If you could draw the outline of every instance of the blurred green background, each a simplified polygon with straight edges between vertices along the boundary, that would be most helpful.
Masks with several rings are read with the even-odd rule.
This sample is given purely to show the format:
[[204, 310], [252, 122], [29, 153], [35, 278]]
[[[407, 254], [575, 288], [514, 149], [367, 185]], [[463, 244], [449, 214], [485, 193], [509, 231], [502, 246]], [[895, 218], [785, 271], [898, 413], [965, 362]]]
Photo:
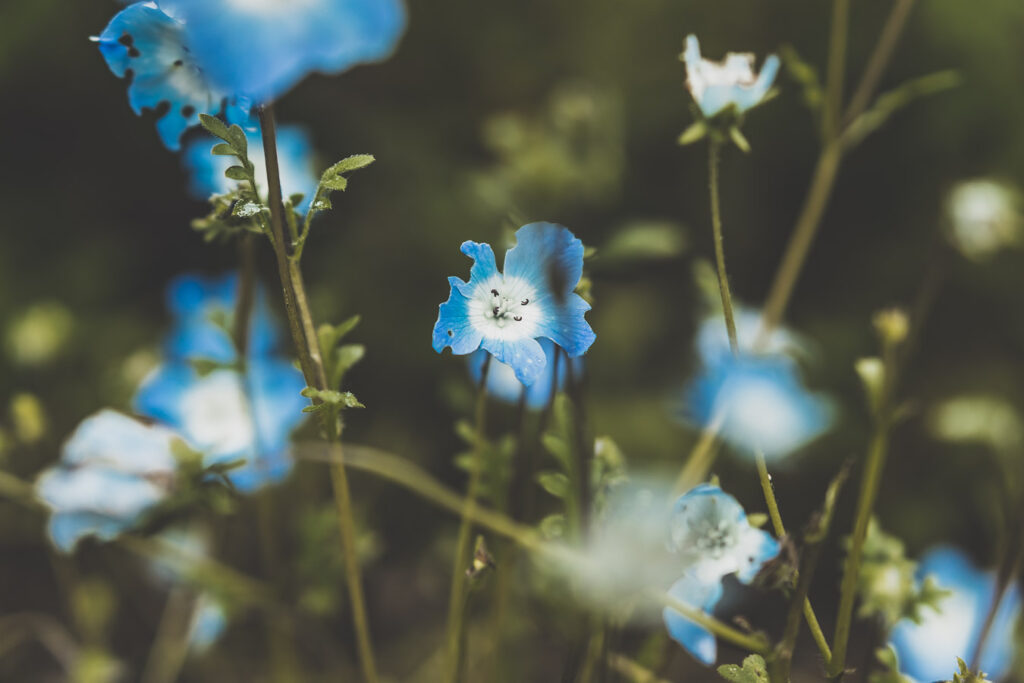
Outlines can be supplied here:
[[[352, 153], [373, 153], [378, 163], [356, 175], [329, 215], [317, 222], [304, 265], [317, 320], [335, 322], [359, 312], [364, 318], [354, 337], [369, 350], [347, 383], [368, 409], [349, 415], [346, 439], [398, 452], [460, 489], [465, 478], [450, 462], [462, 446], [451, 425], [469, 414], [472, 390], [462, 359], [434, 354], [428, 337], [450, 276], [469, 273], [458, 246], [466, 238], [501, 244], [509, 229], [535, 219], [562, 223], [600, 252], [592, 264], [594, 310], [587, 316], [599, 338], [587, 357], [589, 419], [594, 432], [613, 436], [634, 469], [675, 475], [696, 436], [673, 418], [673, 402], [694, 368], [693, 331], [707, 310], [693, 266], [712, 255], [704, 145], [682, 148], [674, 141], [691, 120], [679, 54], [684, 36], [696, 32], [710, 58], [731, 50], [766, 54], [788, 44], [820, 70], [826, 58], [830, 3], [789, 0], [575, 0], [498, 3], [411, 0], [409, 30], [393, 59], [336, 77], [311, 76], [277, 105], [278, 119], [308, 125], [325, 164]], [[82, 418], [106, 405], [126, 409], [136, 382], [153, 363], [168, 320], [162, 293], [169, 279], [184, 271], [221, 272], [237, 264], [233, 245], [208, 245], [188, 225], [205, 207], [187, 197], [179, 159], [160, 145], [150, 116], [136, 117], [88, 36], [99, 32], [119, 6], [111, 1], [0, 4], [0, 335], [0, 424], [4, 442], [0, 464], [28, 480], [58, 456], [60, 443]], [[958, 70], [962, 85], [909, 105], [848, 156], [787, 318], [817, 349], [809, 384], [836, 396], [843, 410], [836, 430], [776, 471], [777, 490], [787, 520], [805, 521], [841, 462], [864, 452], [870, 423], [852, 363], [876, 350], [869, 317], [882, 306], [911, 305], [941, 244], [943, 197], [954, 182], [981, 175], [1016, 181], [1024, 174], [1024, 7], [1018, 0], [928, 0], [917, 5], [881, 87], [884, 91], [910, 78], [945, 69]], [[966, 546], [985, 565], [994, 563], [998, 531], [992, 491], [1001, 476], [987, 450], [946, 443], [929, 434], [927, 414], [942, 399], [965, 393], [992, 394], [1024, 407], [1024, 252], [1010, 250], [983, 264], [948, 257], [935, 303], [903, 384], [911, 416], [896, 429], [877, 513], [887, 530], [906, 540], [911, 557], [938, 541]], [[43, 516], [0, 500], [0, 615], [43, 614], [124, 661], [129, 681], [145, 659], [165, 596], [141, 579], [133, 558], [117, 548], [87, 543], [74, 558], [56, 557], [42, 534]], [[384, 671], [413, 681], [442, 633], [454, 519], [391, 485], [357, 472], [351, 477], [368, 547], [365, 582]], [[744, 128], [753, 153], [725, 152], [722, 171], [726, 248], [735, 297], [760, 306], [801, 205], [819, 148], [816, 125], [794, 80], [783, 74], [778, 98], [751, 114]], [[295, 600], [312, 600], [305, 562], [328, 593], [326, 607], [298, 627], [306, 680], [335, 680], [352, 665], [347, 619], [332, 538], [329, 487], [324, 467], [307, 462], [275, 493], [278, 513], [273, 520]], [[259, 615], [241, 610], [224, 644], [186, 667], [182, 680], [260, 680], [267, 674]], [[508, 680], [556, 680], [567, 640], [554, 619], [521, 623], [521, 670]], [[253, 503], [246, 501], [219, 523], [220, 555], [254, 576], [262, 572]], [[636, 260], [608, 258], [617, 235], [637, 224], [669, 225], [686, 246], [677, 256]], [[855, 84], [892, 3], [887, 0], [853, 2], [847, 81]], [[57, 665], [38, 644], [0, 645], [0, 681], [60, 680]], [[115, 614], [94, 637], [73, 607], [74, 585], [108, 584]], [[762, 509], [753, 466], [729, 456], [716, 466], [724, 484], [752, 509]], [[827, 554], [814, 588], [824, 622], [831, 623], [839, 555]], [[707, 680], [677, 647], [669, 670], [679, 680]], [[276, 292], [272, 253], [261, 247], [262, 280]], [[849, 529], [852, 486], [844, 498], [836, 529]], [[808, 673], [815, 671], [814, 649], [803, 644], [798, 660]], [[865, 662], [866, 627], [855, 644], [852, 662]], [[641, 643], [647, 632], [626, 632], [624, 642]], [[31, 434], [36, 406], [46, 428]], [[327, 558], [306, 557], [312, 545]]]

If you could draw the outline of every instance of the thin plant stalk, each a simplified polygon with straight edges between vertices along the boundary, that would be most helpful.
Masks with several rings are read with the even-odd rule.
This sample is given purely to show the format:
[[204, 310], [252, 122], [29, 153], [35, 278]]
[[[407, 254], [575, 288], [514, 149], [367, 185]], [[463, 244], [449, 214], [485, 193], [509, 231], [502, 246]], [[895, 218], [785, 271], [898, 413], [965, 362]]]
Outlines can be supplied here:
[[731, 293], [726, 270], [720, 205], [719, 172], [721, 143], [713, 139], [709, 146], [709, 183], [712, 223], [717, 272], [724, 317], [730, 346], [734, 355], [739, 349]]
[[[302, 371], [308, 386], [321, 390], [330, 390], [327, 379], [299, 262], [293, 253], [293, 246], [285, 240], [285, 223], [276, 140], [276, 125], [272, 105], [258, 107], [268, 178], [268, 200], [270, 205], [272, 241], [276, 257], [287, 317]], [[356, 545], [356, 536], [352, 512], [351, 497], [341, 447], [337, 442], [339, 437], [339, 422], [327, 411], [319, 411], [323, 430], [337, 459], [331, 466], [331, 477], [338, 514], [347, 583], [362, 674], [367, 683], [377, 683], [378, 679], [364, 598]]]
[[844, 87], [850, 0], [834, 0], [830, 34], [823, 122], [824, 139], [829, 142], [838, 138], [841, 124], [843, 91]]
[[492, 357], [488, 354], [482, 367], [475, 411], [476, 434], [472, 452], [468, 489], [462, 513], [452, 571], [449, 600], [447, 637], [447, 654], [444, 680], [455, 683], [461, 679], [463, 666], [464, 623], [467, 600], [466, 570], [470, 565], [473, 520], [472, 516], [481, 483], [483, 467], [483, 453], [486, 437], [486, 413], [487, 397], [486, 384]]
[[182, 586], [175, 586], [169, 594], [157, 629], [157, 633], [141, 678], [142, 683], [171, 683], [177, 679], [187, 655], [191, 628], [198, 602], [194, 592]]

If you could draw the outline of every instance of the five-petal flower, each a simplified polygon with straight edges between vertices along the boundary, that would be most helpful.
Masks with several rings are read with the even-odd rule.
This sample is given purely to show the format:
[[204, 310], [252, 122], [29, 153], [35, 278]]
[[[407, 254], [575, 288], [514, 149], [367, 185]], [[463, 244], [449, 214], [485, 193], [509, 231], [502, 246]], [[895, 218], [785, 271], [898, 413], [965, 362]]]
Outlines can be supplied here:
[[[779, 554], [780, 545], [770, 534], [749, 524], [745, 511], [736, 499], [716, 486], [702, 483], [676, 500], [669, 528], [669, 548], [678, 554], [684, 568], [683, 576], [668, 590], [672, 597], [692, 607], [710, 613], [723, 595], [721, 580], [726, 576], [734, 574], [743, 583], [750, 584], [764, 565]], [[667, 606], [662, 614], [670, 635], [700, 661], [709, 666], [716, 660], [717, 646], [714, 637], [709, 631]]]
[[529, 387], [539, 379], [548, 364], [538, 338], [548, 338], [563, 349], [570, 358], [580, 357], [596, 338], [584, 316], [590, 305], [574, 291], [582, 275], [583, 245], [567, 228], [550, 223], [531, 223], [516, 231], [516, 245], [506, 252], [503, 272], [498, 271], [493, 250], [489, 244], [469, 241], [462, 243], [461, 251], [474, 260], [468, 283], [454, 276], [449, 278], [451, 292], [448, 300], [439, 306], [439, 317], [433, 329], [433, 347], [438, 353], [448, 346], [459, 356], [482, 348], [500, 362], [510, 366], [519, 382]]
[[177, 434], [161, 427], [147, 425], [113, 410], [104, 410], [84, 420], [64, 445], [60, 462], [43, 473], [36, 482], [37, 494], [53, 510], [47, 529], [52, 542], [63, 552], [70, 552], [82, 537], [93, 535], [103, 540], [111, 540], [138, 523], [146, 512], [166, 497], [173, 482], [177, 462], [173, 450]]
[[748, 53], [728, 53], [722, 62], [716, 62], [702, 58], [698, 39], [693, 35], [688, 35], [683, 56], [687, 74], [687, 87], [704, 116], [710, 119], [732, 105], [739, 115], [754, 107], [764, 99], [776, 77], [780, 64], [777, 56], [771, 55], [766, 58], [760, 73], [756, 75], [753, 68], [755, 57]]

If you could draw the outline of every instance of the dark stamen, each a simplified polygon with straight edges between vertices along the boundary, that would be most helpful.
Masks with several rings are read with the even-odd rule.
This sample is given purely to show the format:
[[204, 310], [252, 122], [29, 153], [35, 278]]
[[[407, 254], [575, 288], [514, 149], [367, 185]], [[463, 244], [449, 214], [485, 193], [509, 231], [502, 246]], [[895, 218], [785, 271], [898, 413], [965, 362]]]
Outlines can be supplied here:
[[513, 320], [519, 322], [517, 321], [522, 321], [522, 316], [513, 316]]
[[499, 292], [495, 289], [492, 289], [491, 292], [492, 296], [499, 296]]
[[528, 305], [529, 303], [529, 299], [525, 299], [521, 301], [521, 305], [524, 306]]
[[493, 310], [493, 314], [494, 316], [498, 316], [499, 312], [499, 307], [495, 307], [491, 310]]

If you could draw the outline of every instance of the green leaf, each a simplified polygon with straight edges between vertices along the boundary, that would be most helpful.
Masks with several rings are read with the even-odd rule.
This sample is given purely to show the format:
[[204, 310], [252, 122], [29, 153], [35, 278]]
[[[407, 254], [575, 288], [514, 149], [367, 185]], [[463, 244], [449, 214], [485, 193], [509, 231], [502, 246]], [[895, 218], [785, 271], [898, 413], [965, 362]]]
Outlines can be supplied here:
[[332, 177], [367, 167], [375, 161], [375, 157], [368, 154], [353, 155], [341, 160], [325, 170], [321, 179], [326, 180]]
[[785, 69], [788, 73], [802, 88], [803, 101], [811, 111], [816, 112], [821, 108], [823, 100], [823, 90], [817, 70], [809, 63], [803, 60], [792, 45], [786, 44], [781, 47], [780, 56]]
[[739, 126], [733, 126], [729, 128], [729, 134], [732, 141], [739, 149], [745, 153], [749, 153], [751, 151], [751, 147], [749, 143], [738, 127]]
[[238, 124], [234, 124], [227, 130], [228, 141], [234, 148], [239, 157], [247, 158], [247, 139], [243, 129]]
[[553, 540], [561, 538], [565, 535], [566, 527], [566, 518], [564, 514], [553, 514], [543, 518], [539, 524], [539, 530], [543, 537], [548, 540]]
[[741, 666], [732, 664], [720, 666], [717, 670], [720, 676], [731, 683], [769, 683], [766, 661], [759, 655], [753, 654], [745, 658]]
[[315, 412], [326, 407], [338, 409], [355, 408], [364, 408], [365, 406], [359, 402], [351, 392], [342, 392], [330, 390], [321, 390], [311, 387], [307, 387], [300, 392], [304, 396], [320, 402], [320, 403], [305, 408], [303, 412]]
[[325, 189], [335, 191], [343, 191], [347, 189], [347, 179], [342, 176], [337, 176], [332, 178], [328, 178], [321, 181], [320, 186]]
[[704, 119], [700, 119], [688, 127], [678, 138], [678, 144], [683, 145], [689, 145], [699, 141], [708, 135], [709, 131], [706, 121]]
[[748, 515], [747, 520], [749, 525], [756, 528], [761, 528], [768, 522], [769, 518], [767, 514], [763, 513], [752, 513]]
[[569, 494], [570, 484], [568, 477], [562, 473], [551, 471], [539, 472], [537, 476], [538, 483], [550, 494], [558, 498], [564, 498]]
[[330, 363], [330, 376], [329, 378], [331, 386], [340, 387], [344, 379], [345, 373], [365, 356], [365, 346], [358, 344], [342, 345], [335, 350]]
[[843, 134], [843, 142], [848, 148], [857, 145], [869, 135], [881, 127], [895, 113], [920, 98], [948, 90], [959, 85], [962, 79], [957, 71], [946, 70], [908, 81], [894, 89], [878, 96], [873, 106], [855, 119]]
[[211, 150], [211, 154], [215, 155], [232, 156], [236, 156], [236, 153], [234, 149], [230, 144], [224, 143], [217, 143]]
[[317, 333], [321, 348], [322, 353], [330, 352], [340, 341], [360, 323], [361, 319], [361, 315], [355, 315], [336, 325], [323, 324], [319, 327]]
[[218, 118], [200, 112], [199, 117], [202, 127], [216, 137], [227, 142], [231, 141], [229, 135], [228, 128], [226, 124]]
[[232, 166], [225, 170], [224, 174], [227, 178], [240, 181], [246, 181], [250, 177], [246, 169], [241, 166]]

